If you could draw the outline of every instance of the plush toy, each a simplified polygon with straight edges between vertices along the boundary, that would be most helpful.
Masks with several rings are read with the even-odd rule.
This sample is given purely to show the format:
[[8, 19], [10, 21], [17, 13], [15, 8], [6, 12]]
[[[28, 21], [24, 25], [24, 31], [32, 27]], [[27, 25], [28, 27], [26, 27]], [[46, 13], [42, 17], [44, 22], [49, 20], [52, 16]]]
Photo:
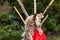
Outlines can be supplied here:
[[[40, 23], [42, 18], [44, 18], [44, 16], [41, 12], [40, 14], [38, 14], [37, 13], [36, 18], [34, 23], [34, 15], [29, 16], [25, 21], [26, 22], [25, 26], [25, 30], [23, 34], [23, 38], [24, 36], [23, 40], [46, 40], [46, 37], [44, 33], [43, 32], [42, 27], [41, 29], [41, 24]], [[36, 25], [33, 25], [35, 24], [36, 22]], [[35, 27], [36, 26], [36, 29]]]

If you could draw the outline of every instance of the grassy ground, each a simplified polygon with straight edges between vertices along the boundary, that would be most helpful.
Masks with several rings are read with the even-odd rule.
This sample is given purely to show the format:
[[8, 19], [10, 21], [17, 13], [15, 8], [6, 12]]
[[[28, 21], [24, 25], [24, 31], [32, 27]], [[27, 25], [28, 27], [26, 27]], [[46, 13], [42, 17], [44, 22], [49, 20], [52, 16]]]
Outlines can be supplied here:
[[47, 36], [47, 40], [60, 40], [60, 36], [59, 35], [57, 36], [53, 35], [55, 36]]

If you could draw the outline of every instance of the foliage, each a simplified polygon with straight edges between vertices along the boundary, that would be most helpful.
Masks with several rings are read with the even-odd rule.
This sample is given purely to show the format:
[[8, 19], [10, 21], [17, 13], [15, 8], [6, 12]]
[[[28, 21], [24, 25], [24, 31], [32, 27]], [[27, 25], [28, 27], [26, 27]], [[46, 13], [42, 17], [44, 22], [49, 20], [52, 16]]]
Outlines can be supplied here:
[[[21, 20], [18, 16], [18, 15], [14, 9], [13, 7], [11, 11], [9, 14], [5, 12], [1, 13], [0, 16], [0, 40], [21, 40], [21, 35], [23, 31], [23, 24]], [[48, 19], [44, 22], [43, 27], [44, 32], [47, 34], [51, 33], [52, 34], [56, 34], [60, 33], [60, 0], [55, 0], [53, 4], [49, 9], [46, 14], [50, 14], [49, 15]], [[50, 1], [51, 0], [37, 0], [37, 13], [43, 12], [43, 11], [46, 7]], [[33, 4], [34, 6], [33, 0], [22, 0], [23, 3], [26, 9], [29, 14], [29, 15], [33, 14], [33, 9], [34, 11], [33, 6], [34, 8]], [[0, 4], [2, 5], [5, 1], [8, 1], [10, 6], [12, 6], [10, 7], [16, 6], [18, 10], [19, 10], [23, 17], [23, 15], [24, 15], [21, 9], [21, 8], [16, 0], [0, 0]], [[25, 19], [25, 16], [24, 17]]]

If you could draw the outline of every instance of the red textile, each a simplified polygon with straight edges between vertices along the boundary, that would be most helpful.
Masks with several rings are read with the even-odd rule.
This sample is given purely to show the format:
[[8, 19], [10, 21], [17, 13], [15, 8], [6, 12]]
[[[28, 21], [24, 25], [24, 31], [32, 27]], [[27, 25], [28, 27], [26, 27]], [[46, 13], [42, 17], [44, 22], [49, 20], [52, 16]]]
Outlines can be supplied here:
[[34, 35], [32, 36], [33, 40], [46, 40], [46, 36], [43, 32], [42, 35], [39, 35], [38, 31], [36, 29], [34, 32]]

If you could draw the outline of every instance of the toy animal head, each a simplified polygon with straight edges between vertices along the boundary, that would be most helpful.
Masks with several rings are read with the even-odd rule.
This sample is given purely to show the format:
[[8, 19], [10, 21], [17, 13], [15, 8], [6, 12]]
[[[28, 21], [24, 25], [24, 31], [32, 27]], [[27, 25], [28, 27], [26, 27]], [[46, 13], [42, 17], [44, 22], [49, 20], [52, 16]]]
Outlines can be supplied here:
[[32, 15], [26, 18], [26, 20], [25, 20], [27, 28], [30, 27], [29, 29], [33, 29], [34, 28], [35, 30], [34, 25], [36, 23], [37, 27], [38, 25], [38, 28], [41, 23], [41, 19], [45, 17], [44, 16], [41, 12], [40, 14], [36, 14], [36, 16], [35, 23], [34, 22], [34, 15]]
[[36, 20], [35, 21], [37, 26], [41, 25], [41, 19], [45, 17], [44, 16], [42, 13], [36, 15]]

